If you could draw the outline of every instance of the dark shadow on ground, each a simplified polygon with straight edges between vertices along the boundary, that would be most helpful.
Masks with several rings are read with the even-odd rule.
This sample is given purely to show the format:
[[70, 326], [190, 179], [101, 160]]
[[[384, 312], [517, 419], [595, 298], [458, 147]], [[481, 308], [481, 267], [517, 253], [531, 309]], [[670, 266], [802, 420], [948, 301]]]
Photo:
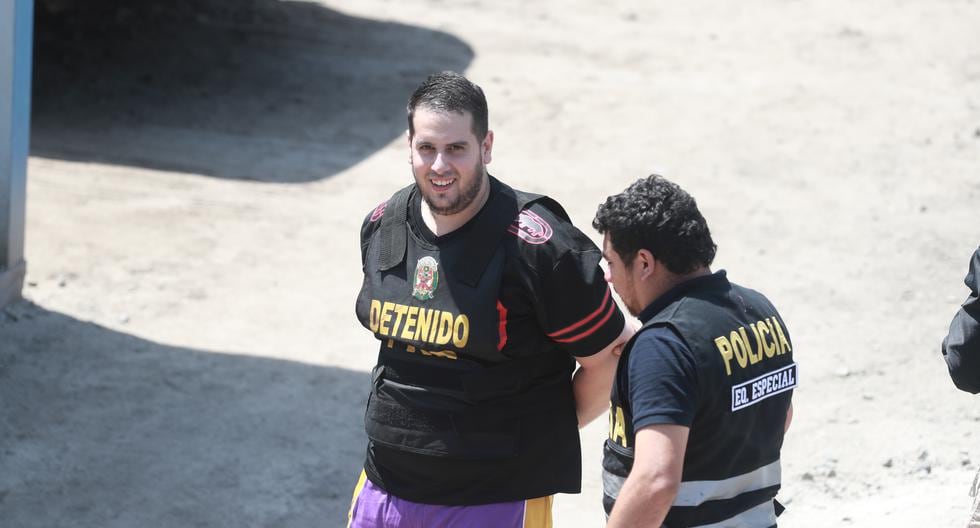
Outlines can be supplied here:
[[275, 182], [305, 182], [326, 178], [355, 164], [391, 142], [406, 130], [404, 105], [413, 88], [430, 73], [447, 69], [463, 72], [473, 59], [473, 51], [466, 43], [447, 33], [402, 24], [352, 17], [310, 2], [269, 0], [175, 0], [170, 2], [109, 0], [38, 0], [36, 7], [32, 139], [32, 156], [137, 166], [231, 178]]
[[133, 528], [274, 526], [283, 527], [343, 526], [352, 490], [362, 462], [365, 443], [362, 420], [369, 377], [366, 373], [275, 360], [165, 346], [21, 302], [0, 313], [0, 526], [28, 528], [65, 526]]

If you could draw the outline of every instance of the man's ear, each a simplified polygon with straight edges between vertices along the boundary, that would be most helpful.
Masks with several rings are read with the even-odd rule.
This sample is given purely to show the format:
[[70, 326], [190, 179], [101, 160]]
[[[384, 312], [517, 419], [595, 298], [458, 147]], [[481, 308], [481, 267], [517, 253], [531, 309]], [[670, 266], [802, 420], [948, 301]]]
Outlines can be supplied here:
[[644, 280], [652, 276], [656, 269], [660, 264], [649, 250], [641, 249], [637, 251], [634, 261], [634, 266], [638, 267], [639, 279]]
[[488, 130], [486, 136], [483, 141], [481, 145], [481, 158], [484, 165], [489, 164], [492, 160], [493, 132], [492, 130]]

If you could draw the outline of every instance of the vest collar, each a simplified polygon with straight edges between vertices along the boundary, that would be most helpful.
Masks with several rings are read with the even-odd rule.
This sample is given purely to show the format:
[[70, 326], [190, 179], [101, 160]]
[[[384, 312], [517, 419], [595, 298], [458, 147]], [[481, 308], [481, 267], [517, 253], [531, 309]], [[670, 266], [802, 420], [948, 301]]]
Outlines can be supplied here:
[[693, 278], [680, 283], [658, 297], [639, 313], [638, 317], [643, 324], [647, 322], [672, 303], [692, 291], [713, 287], [726, 286], [729, 284], [725, 270], [720, 270], [711, 274]]
[[[514, 190], [492, 176], [489, 176], [490, 194], [487, 201], [471, 222], [476, 222], [463, 241], [465, 259], [457, 264], [454, 274], [465, 284], [472, 287], [476, 286], [497, 250], [500, 241], [506, 232], [509, 225], [517, 218], [519, 211], [518, 201]], [[381, 247], [378, 270], [387, 271], [401, 264], [405, 259], [408, 235], [408, 208], [411, 202], [410, 198], [414, 184], [396, 194], [386, 209], [379, 232]]]

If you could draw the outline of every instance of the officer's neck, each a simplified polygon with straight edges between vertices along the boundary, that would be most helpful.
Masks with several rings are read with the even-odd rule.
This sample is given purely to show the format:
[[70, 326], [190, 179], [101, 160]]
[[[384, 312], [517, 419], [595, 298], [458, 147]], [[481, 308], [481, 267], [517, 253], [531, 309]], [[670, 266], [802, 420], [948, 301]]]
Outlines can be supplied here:
[[435, 236], [440, 237], [448, 234], [463, 226], [479, 212], [488, 200], [490, 192], [490, 185], [489, 181], [485, 181], [475, 199], [462, 210], [456, 213], [445, 215], [439, 214], [432, 211], [425, 200], [421, 200], [420, 209], [422, 219], [426, 226]]
[[711, 274], [710, 268], [706, 266], [700, 267], [689, 273], [678, 274], [668, 271], [664, 265], [657, 273], [651, 276], [649, 281], [646, 281], [646, 291], [641, 294], [646, 302], [642, 306], [647, 306], [671, 290], [683, 283], [695, 278]]

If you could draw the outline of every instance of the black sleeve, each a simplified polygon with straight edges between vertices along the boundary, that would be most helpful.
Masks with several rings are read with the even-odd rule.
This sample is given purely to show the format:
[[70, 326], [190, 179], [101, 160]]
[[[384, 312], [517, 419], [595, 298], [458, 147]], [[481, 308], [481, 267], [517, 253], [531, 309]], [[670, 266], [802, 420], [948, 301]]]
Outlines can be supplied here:
[[565, 247], [549, 269], [538, 269], [540, 277], [537, 294], [537, 307], [538, 319], [549, 338], [558, 343], [570, 354], [577, 357], [585, 357], [597, 353], [615, 340], [621, 333], [625, 324], [625, 318], [612, 296], [603, 271], [600, 266], [601, 253], [592, 241], [569, 223], [564, 223], [560, 237], [556, 229], [556, 243]]
[[637, 337], [629, 356], [628, 363], [629, 386], [634, 432], [648, 425], [670, 424], [691, 427], [698, 404], [698, 389], [697, 366], [690, 350], [670, 327], [658, 327], [644, 331]]
[[972, 257], [969, 272], [964, 281], [971, 293], [951, 322], [949, 332], [942, 344], [942, 351], [954, 384], [961, 390], [976, 394], [980, 392], [980, 247]]

